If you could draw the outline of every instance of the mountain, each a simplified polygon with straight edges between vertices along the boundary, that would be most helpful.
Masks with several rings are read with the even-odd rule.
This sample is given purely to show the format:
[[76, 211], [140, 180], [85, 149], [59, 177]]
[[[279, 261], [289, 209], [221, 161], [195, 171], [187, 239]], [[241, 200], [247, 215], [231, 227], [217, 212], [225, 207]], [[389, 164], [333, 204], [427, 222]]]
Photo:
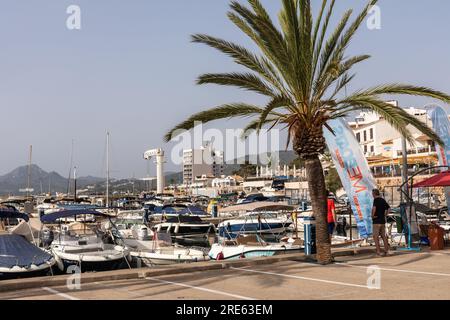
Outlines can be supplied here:
[[[244, 163], [250, 159], [250, 155], [245, 157], [236, 159], [229, 161], [224, 166], [224, 175], [231, 175], [240, 168], [240, 164], [236, 164], [239, 163]], [[290, 150], [286, 151], [279, 151], [278, 155], [279, 159], [279, 162], [281, 166], [287, 165], [291, 165], [291, 164], [294, 160], [298, 158], [294, 151]], [[271, 159], [271, 154], [267, 152], [266, 156], [267, 154], [268, 159]], [[257, 165], [262, 165], [259, 161]]]
[[[51, 191], [52, 193], [57, 192], [67, 192], [68, 179], [53, 171], [48, 173], [36, 165], [32, 165], [31, 168], [30, 183], [30, 187], [34, 189], [34, 193], [41, 193]], [[27, 188], [29, 166], [22, 166], [0, 177], [0, 195], [16, 195], [25, 194], [19, 190]], [[79, 188], [83, 188], [89, 185], [105, 180], [100, 178], [88, 176], [89, 177], [81, 177], [77, 179], [77, 184]]]
[[[30, 185], [34, 190], [34, 194], [44, 193], [50, 191], [51, 193], [60, 192], [67, 193], [68, 179], [53, 171], [48, 173], [36, 165], [31, 165], [31, 176]], [[27, 188], [28, 178], [28, 166], [22, 166], [0, 177], [0, 195], [18, 195], [25, 194], [19, 190]], [[156, 181], [149, 182], [136, 179], [126, 179], [118, 180], [112, 179], [110, 182], [111, 190], [118, 191], [129, 191], [134, 190], [139, 191], [151, 189], [156, 187]], [[105, 178], [88, 176], [77, 178], [77, 185], [78, 189], [84, 189], [89, 186], [89, 189], [93, 192], [104, 192], [106, 188], [106, 183]], [[231, 175], [241, 167], [238, 163], [244, 162], [250, 158], [247, 157], [231, 161], [224, 165], [224, 175]], [[183, 176], [182, 172], [166, 172], [165, 177], [166, 185], [179, 184], [183, 182]], [[294, 151], [279, 151], [280, 165], [291, 164], [297, 157]], [[73, 185], [70, 189], [73, 190]]]

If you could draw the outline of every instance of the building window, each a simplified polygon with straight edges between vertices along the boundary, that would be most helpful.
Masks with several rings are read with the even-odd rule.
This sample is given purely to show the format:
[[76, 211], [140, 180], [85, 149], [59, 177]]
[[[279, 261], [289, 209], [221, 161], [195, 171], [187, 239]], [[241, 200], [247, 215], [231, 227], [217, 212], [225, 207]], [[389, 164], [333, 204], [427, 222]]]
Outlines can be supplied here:
[[374, 139], [373, 128], [371, 128], [370, 131], [370, 140], [373, 140]]
[[374, 153], [374, 146], [371, 146], [371, 152]]
[[363, 135], [364, 133], [364, 142], [368, 141], [367, 140], [367, 131], [364, 131]]
[[364, 148], [364, 152], [367, 153], [368, 151], [367, 145], [365, 145]]
[[359, 144], [361, 141], [361, 135], [359, 132], [356, 134], [356, 138]]

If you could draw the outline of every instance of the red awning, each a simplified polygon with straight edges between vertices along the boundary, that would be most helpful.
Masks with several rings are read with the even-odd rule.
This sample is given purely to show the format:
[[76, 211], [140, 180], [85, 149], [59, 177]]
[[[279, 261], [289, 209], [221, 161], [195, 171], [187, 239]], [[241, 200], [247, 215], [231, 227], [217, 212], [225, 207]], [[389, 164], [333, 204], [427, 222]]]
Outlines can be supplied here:
[[450, 171], [446, 171], [427, 179], [413, 185], [414, 188], [433, 187], [446, 187], [450, 186]]

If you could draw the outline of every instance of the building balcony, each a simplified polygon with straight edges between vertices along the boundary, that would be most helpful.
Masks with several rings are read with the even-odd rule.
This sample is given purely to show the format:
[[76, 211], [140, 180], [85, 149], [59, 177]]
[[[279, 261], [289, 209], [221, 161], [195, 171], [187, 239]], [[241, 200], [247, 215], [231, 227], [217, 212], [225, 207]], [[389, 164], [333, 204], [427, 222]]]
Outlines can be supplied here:
[[[407, 151], [407, 155], [423, 155], [421, 156], [435, 155], [437, 151], [431, 150], [427, 147], [423, 147], [423, 148], [412, 149]], [[401, 157], [403, 156], [403, 152], [399, 150], [396, 153], [397, 157]]]

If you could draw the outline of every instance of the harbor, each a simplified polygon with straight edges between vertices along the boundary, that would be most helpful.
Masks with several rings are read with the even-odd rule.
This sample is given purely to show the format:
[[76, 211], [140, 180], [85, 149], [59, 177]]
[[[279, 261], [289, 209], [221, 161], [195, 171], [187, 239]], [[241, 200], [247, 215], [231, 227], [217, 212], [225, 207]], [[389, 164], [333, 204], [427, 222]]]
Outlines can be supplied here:
[[[145, 301], [148, 305], [119, 309], [159, 311], [180, 317], [220, 318], [240, 316], [278, 316], [284, 310], [290, 318], [312, 309], [316, 317], [324, 311], [353, 314], [351, 307], [304, 307], [297, 301], [373, 301], [361, 314], [381, 308], [380, 301], [450, 301], [450, 125], [449, 46], [445, 43], [450, 3], [429, 4], [419, 0], [345, 0], [312, 0], [141, 1], [131, 4], [101, 0], [54, 4], [47, 0], [38, 5], [6, 0], [0, 15], [1, 51], [0, 100], [3, 112], [0, 166], [0, 300], [49, 301]], [[93, 309], [115, 312], [118, 306]], [[398, 313], [417, 308], [399, 307]]]

